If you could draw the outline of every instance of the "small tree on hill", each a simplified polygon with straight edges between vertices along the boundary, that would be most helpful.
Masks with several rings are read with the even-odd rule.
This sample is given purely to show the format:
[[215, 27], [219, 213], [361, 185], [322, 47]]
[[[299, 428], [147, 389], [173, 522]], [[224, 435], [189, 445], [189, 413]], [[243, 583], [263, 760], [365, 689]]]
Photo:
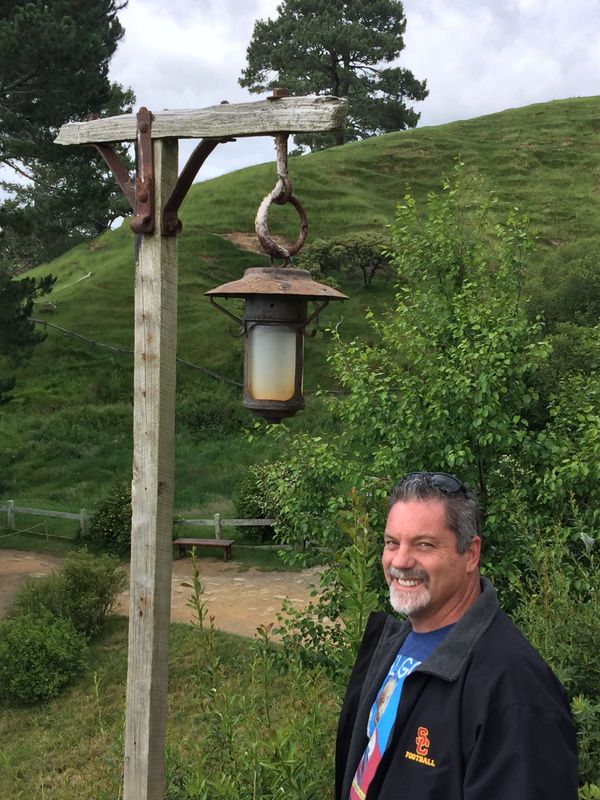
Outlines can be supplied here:
[[285, 0], [277, 7], [278, 17], [273, 20], [257, 20], [247, 54], [247, 66], [238, 82], [252, 92], [263, 92], [276, 86], [285, 86], [294, 94], [328, 94], [349, 98], [349, 112], [346, 130], [332, 135], [306, 135], [293, 137], [298, 145], [318, 149], [391, 131], [415, 127], [420, 116], [406, 102], [424, 100], [428, 93], [425, 81], [418, 81], [408, 69], [390, 65], [404, 48], [403, 36], [406, 24], [402, 3], [397, 0]]
[[324, 276], [339, 272], [343, 272], [353, 275], [357, 273], [361, 274], [364, 288], [371, 288], [375, 273], [388, 272], [389, 260], [386, 254], [390, 244], [382, 236], [363, 233], [327, 240], [317, 240], [303, 250], [298, 262], [299, 266]]

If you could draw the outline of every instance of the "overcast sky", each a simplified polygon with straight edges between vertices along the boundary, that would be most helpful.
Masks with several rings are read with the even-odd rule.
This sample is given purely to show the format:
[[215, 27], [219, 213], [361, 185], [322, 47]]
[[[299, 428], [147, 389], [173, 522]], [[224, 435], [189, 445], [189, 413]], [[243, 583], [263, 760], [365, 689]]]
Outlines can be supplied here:
[[[412, 70], [418, 79], [427, 79], [429, 98], [414, 106], [421, 114], [420, 126], [438, 124], [553, 99], [600, 94], [600, 0], [404, 0], [407, 23], [405, 45], [399, 64]], [[111, 63], [111, 78], [135, 90], [137, 107], [144, 105], [155, 111], [166, 109], [201, 108], [222, 102], [246, 102], [261, 99], [237, 85], [255, 20], [275, 17], [278, 0], [131, 0], [119, 16], [126, 32]], [[219, 147], [202, 168], [204, 179], [251, 164], [273, 160], [273, 144], [270, 138], [252, 138]]]

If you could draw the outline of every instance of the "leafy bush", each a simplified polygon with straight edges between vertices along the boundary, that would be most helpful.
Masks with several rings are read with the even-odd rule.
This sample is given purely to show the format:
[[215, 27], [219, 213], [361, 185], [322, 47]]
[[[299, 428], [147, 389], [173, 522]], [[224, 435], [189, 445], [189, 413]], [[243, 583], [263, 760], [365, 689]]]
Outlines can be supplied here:
[[23, 615], [42, 615], [46, 612], [71, 622], [76, 630], [89, 639], [100, 631], [120, 592], [126, 585], [126, 574], [120, 569], [118, 559], [108, 555], [95, 556], [83, 551], [67, 559], [60, 571], [26, 584], [18, 593], [8, 615], [13, 618]]
[[345, 545], [331, 552], [331, 564], [321, 574], [321, 590], [318, 599], [299, 611], [287, 600], [284, 604], [284, 614], [279, 616], [279, 626], [275, 631], [280, 637], [284, 647], [280, 655], [287, 662], [295, 656], [302, 665], [322, 667], [333, 677], [343, 691], [357, 653], [369, 613], [381, 607], [382, 594], [387, 591], [380, 565], [376, 542], [379, 537], [364, 507], [364, 501], [355, 490], [351, 490], [348, 498], [350, 510], [338, 514], [338, 526]]
[[65, 685], [82, 672], [86, 665], [87, 649], [85, 640], [69, 620], [55, 617], [46, 612], [42, 614], [28, 614], [0, 622], [0, 701], [9, 704], [29, 704], [55, 697]]
[[559, 322], [569, 322], [585, 326], [596, 326], [600, 312], [600, 274], [598, 270], [598, 262], [600, 258], [600, 239], [596, 237], [567, 245], [554, 259], [549, 259], [542, 273], [542, 282], [535, 294], [532, 306], [534, 312], [542, 314], [552, 331]]
[[598, 591], [600, 572], [594, 558], [594, 546], [593, 529], [584, 528], [580, 521], [579, 542], [572, 540], [571, 530], [558, 527], [550, 531], [538, 531], [536, 544], [531, 549], [532, 571], [523, 579], [521, 604], [514, 615], [517, 623], [529, 641], [550, 665], [563, 684], [571, 700], [573, 715], [577, 728], [580, 782], [600, 783], [600, 665], [597, 658], [600, 647], [600, 630], [598, 623], [600, 612], [600, 595]]
[[110, 492], [93, 513], [90, 526], [90, 538], [99, 543], [108, 550], [114, 553], [124, 553], [129, 550], [131, 541], [131, 489], [129, 484], [125, 485], [121, 482], [114, 485]]
[[[572, 712], [577, 727], [580, 782], [587, 781], [600, 785], [600, 739], [598, 733], [600, 729], [600, 695], [593, 700], [582, 695], [578, 695], [572, 699]], [[600, 797], [600, 788], [596, 787], [598, 795], [591, 794], [590, 797]]]
[[[274, 508], [269, 476], [269, 461], [262, 464], [251, 465], [237, 485], [234, 499], [236, 516], [241, 519], [269, 519], [274, 517]], [[272, 526], [246, 526], [239, 529], [245, 538], [261, 543], [272, 540], [274, 534]]]

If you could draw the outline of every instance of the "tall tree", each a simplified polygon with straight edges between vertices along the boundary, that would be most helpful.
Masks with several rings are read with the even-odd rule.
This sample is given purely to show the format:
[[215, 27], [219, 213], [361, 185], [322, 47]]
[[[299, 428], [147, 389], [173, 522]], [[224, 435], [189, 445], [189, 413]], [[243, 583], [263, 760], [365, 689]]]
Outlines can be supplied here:
[[346, 130], [334, 135], [311, 135], [295, 136], [295, 143], [317, 149], [387, 132], [415, 127], [420, 115], [407, 105], [407, 101], [421, 101], [428, 95], [425, 81], [418, 81], [408, 69], [388, 65], [397, 59], [404, 46], [403, 35], [407, 26], [403, 6], [399, 0], [284, 0], [277, 8], [277, 19], [256, 22], [247, 54], [247, 65], [238, 83], [256, 94], [277, 86], [285, 86], [294, 94], [328, 94], [349, 99], [349, 113]]
[[21, 270], [58, 254], [79, 240], [102, 231], [118, 216], [126, 211], [126, 206], [108, 174], [91, 149], [56, 147], [53, 140], [61, 124], [70, 120], [117, 114], [130, 109], [134, 95], [108, 79], [109, 62], [124, 32], [116, 15], [126, 4], [126, 0], [96, 0], [92, 3], [79, 0], [4, 0], [0, 6], [0, 161], [26, 182], [2, 180], [0, 186], [10, 196], [0, 207], [0, 226], [2, 230], [0, 265], [13, 270]]

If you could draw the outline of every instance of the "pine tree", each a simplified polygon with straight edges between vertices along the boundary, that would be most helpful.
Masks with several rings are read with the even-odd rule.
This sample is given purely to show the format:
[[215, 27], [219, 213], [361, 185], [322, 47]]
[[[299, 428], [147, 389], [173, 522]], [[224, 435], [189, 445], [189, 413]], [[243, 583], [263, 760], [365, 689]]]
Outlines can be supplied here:
[[284, 0], [279, 6], [277, 19], [256, 22], [251, 42], [247, 50], [247, 67], [241, 72], [240, 85], [258, 94], [276, 86], [284, 86], [294, 94], [328, 94], [349, 99], [349, 113], [346, 130], [334, 135], [311, 135], [295, 136], [295, 143], [317, 149], [387, 132], [415, 127], [420, 116], [406, 102], [424, 100], [428, 93], [425, 81], [418, 81], [408, 69], [389, 65], [395, 61], [404, 47], [403, 35], [407, 26], [402, 3], [397, 0]]
[[117, 114], [130, 109], [134, 95], [108, 79], [109, 62], [124, 32], [116, 14], [127, 4], [118, 0], [95, 0], [89, 3], [78, 0], [2, 0], [0, 12], [0, 163], [26, 180], [25, 184], [3, 180], [0, 185], [10, 196], [0, 207], [0, 265], [19, 271], [56, 255], [75, 242], [104, 230], [127, 208], [108, 173], [91, 149], [57, 147], [53, 141], [60, 126], [70, 120]]

